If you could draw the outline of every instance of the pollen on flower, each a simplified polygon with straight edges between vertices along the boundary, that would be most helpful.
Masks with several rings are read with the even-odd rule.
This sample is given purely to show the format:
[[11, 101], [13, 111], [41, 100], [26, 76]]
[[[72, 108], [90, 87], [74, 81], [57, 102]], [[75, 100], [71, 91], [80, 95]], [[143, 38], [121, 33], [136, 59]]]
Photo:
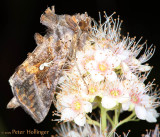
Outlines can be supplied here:
[[131, 97], [131, 101], [136, 104], [137, 104], [141, 101], [140, 100], [137, 94], [132, 94]]
[[71, 105], [72, 109], [75, 111], [80, 111], [82, 106], [82, 103], [78, 100], [74, 100]]
[[[143, 46], [144, 47], [148, 48], [146, 43], [139, 44], [141, 40], [141, 37], [136, 43], [136, 37], [132, 38], [129, 37], [128, 33], [126, 37], [121, 37], [121, 23], [119, 19], [120, 18], [113, 20], [112, 15], [108, 17], [106, 13], [105, 14], [106, 21], [103, 23], [101, 23], [101, 18], [98, 24], [94, 19], [90, 24], [82, 18], [76, 15], [71, 17], [68, 25], [71, 24], [71, 27], [76, 26], [75, 30], [77, 31], [75, 35], [78, 34], [78, 28], [82, 29], [81, 31], [85, 30], [85, 33], [81, 33], [82, 35], [77, 39], [71, 35], [76, 46], [72, 46], [76, 49], [70, 50], [75, 54], [67, 59], [69, 59], [65, 65], [67, 66], [62, 71], [62, 76], [58, 82], [58, 88], [56, 98], [56, 105], [57, 109], [61, 115], [61, 121], [73, 121], [80, 126], [84, 126], [84, 124], [90, 120], [86, 114], [92, 112], [92, 109], [95, 109], [101, 106], [107, 110], [114, 110], [118, 109], [124, 111], [135, 111], [135, 115], [140, 119], [145, 120], [149, 122], [156, 122], [156, 119], [159, 115], [156, 109], [160, 104], [159, 101], [159, 95], [156, 88], [153, 92], [152, 86], [154, 85], [153, 82], [146, 85], [144, 83], [150, 73], [152, 67], [144, 63], [150, 59], [154, 53], [155, 49], [151, 46], [147, 51], [147, 49], [143, 50]], [[51, 64], [43, 63], [40, 68], [48, 67]], [[89, 26], [89, 29], [85, 28], [85, 24]], [[119, 120], [113, 119], [117, 122], [121, 122]], [[141, 55], [138, 54], [143, 52], [141, 51], [145, 52]], [[80, 43], [81, 48], [78, 47]], [[102, 124], [104, 120], [103, 118]]]
[[111, 90], [110, 91], [110, 95], [114, 97], [116, 97], [120, 95], [121, 95], [121, 91], [118, 89], [113, 89]]
[[99, 65], [98, 63], [98, 67], [101, 72], [105, 72], [107, 69], [107, 65], [103, 63], [100, 63]]
[[80, 110], [81, 106], [80, 102], [76, 102], [74, 103], [75, 109], [76, 110]]
[[91, 94], [93, 94], [98, 90], [94, 87], [89, 87], [89, 93]]

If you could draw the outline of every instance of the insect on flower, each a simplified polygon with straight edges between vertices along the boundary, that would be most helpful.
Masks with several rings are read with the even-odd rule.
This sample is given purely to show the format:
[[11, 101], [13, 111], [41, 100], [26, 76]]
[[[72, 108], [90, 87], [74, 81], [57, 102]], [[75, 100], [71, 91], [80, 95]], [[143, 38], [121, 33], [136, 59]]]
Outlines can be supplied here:
[[20, 106], [38, 123], [42, 122], [46, 116], [49, 110], [54, 97], [54, 91], [56, 90], [57, 84], [66, 62], [71, 59], [74, 54], [75, 50], [81, 48], [85, 42], [86, 38], [88, 37], [85, 31], [89, 29], [90, 25], [90, 17], [86, 14], [77, 14], [72, 16], [70, 15], [56, 15], [55, 12], [54, 5], [51, 9], [49, 8], [44, 12], [46, 13], [41, 15], [41, 23], [47, 26], [50, 30], [44, 37], [39, 34], [35, 34], [35, 38], [37, 45], [35, 49], [32, 53], [28, 55], [27, 59], [21, 64], [9, 80], [12, 90], [14, 96], [10, 102], [8, 103], [7, 108], [15, 108]]

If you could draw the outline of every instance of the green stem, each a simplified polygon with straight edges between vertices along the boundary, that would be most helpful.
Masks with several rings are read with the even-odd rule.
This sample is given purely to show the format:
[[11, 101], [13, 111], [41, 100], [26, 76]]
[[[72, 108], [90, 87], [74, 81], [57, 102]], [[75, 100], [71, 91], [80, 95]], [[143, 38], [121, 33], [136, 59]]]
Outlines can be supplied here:
[[118, 118], [117, 109], [115, 109], [115, 125], [119, 124], [118, 123]]
[[108, 114], [107, 112], [106, 115], [107, 121], [108, 119], [111, 124], [113, 128], [114, 127], [114, 123]]
[[[129, 114], [129, 116], [118, 123], [116, 124], [118, 125], [115, 124], [112, 129], [109, 135], [107, 136], [110, 137], [111, 137], [116, 129], [121, 125], [127, 122], [132, 121], [135, 119], [135, 112], [134, 110], [131, 114], [130, 116]], [[134, 118], [134, 119], [133, 120], [133, 118]]]
[[94, 120], [92, 120], [86, 113], [87, 120], [86, 120], [88, 124], [95, 125], [99, 127], [100, 127], [100, 123]]
[[123, 124], [132, 120], [133, 117], [135, 117], [135, 111], [134, 111], [130, 114], [132, 115], [130, 115], [119, 123], [117, 126], [118, 127]]
[[106, 113], [107, 113], [105, 108], [101, 106], [100, 108], [101, 110], [101, 128], [103, 133], [106, 132], [107, 122], [106, 117]]
[[119, 122], [119, 118], [121, 106], [119, 104], [118, 106], [115, 110], [114, 122], [116, 126]]

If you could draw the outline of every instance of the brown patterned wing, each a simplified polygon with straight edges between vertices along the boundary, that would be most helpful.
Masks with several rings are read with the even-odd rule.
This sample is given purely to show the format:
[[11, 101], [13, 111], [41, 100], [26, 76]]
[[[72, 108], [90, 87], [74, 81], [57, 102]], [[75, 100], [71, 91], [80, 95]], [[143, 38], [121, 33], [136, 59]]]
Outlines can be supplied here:
[[[50, 107], [53, 100], [54, 92], [56, 89], [58, 81], [64, 66], [67, 61], [68, 63], [68, 56], [72, 57], [75, 51], [74, 48], [78, 47], [76, 46], [83, 47], [84, 42], [87, 38], [86, 32], [82, 32], [89, 28], [88, 22], [89, 17], [84, 14], [78, 14], [74, 16], [66, 15], [56, 15], [54, 11], [54, 6], [51, 10], [49, 7], [41, 17], [41, 23], [47, 26], [49, 29], [48, 33], [43, 37], [39, 34], [35, 35], [36, 42], [38, 46], [36, 48], [33, 52], [29, 54], [27, 59], [18, 67], [17, 71], [13, 74], [9, 80], [12, 90], [14, 96], [8, 104], [6, 108], [15, 108], [20, 106], [38, 123], [42, 122], [48, 113]], [[82, 27], [78, 25], [79, 23], [84, 26]]]
[[[55, 77], [56, 68], [56, 64], [51, 64], [51, 66], [50, 67], [46, 67], [42, 70], [39, 69], [41, 64], [52, 61], [55, 58], [52, 52], [53, 47], [51, 47], [51, 42], [47, 39], [46, 39], [39, 35], [36, 35], [36, 39], [39, 46], [32, 52], [24, 62], [12, 76], [9, 81], [12, 88], [12, 91], [17, 100], [23, 109], [38, 123], [42, 121], [46, 116], [49, 110], [50, 106], [52, 102], [52, 98], [53, 82], [56, 76]], [[8, 108], [12, 107], [13, 103], [9, 103], [11, 104], [8, 104]]]
[[[20, 106], [38, 123], [39, 123], [44, 120], [50, 108], [53, 98], [54, 91], [56, 87], [62, 68], [66, 60], [66, 57], [69, 52], [68, 47], [63, 43], [58, 41], [54, 42], [53, 38], [46, 39], [44, 36], [43, 40], [44, 39], [42, 43], [39, 43], [39, 45], [28, 57], [22, 64], [18, 69], [12, 76], [9, 81], [12, 88], [12, 91], [14, 95], [14, 100], [13, 98], [7, 107], [10, 108], [16, 108], [15, 103], [15, 102], [19, 103]], [[37, 34], [36, 37], [37, 41], [39, 42], [41, 36]], [[57, 53], [55, 50], [57, 45], [58, 44], [60, 48]], [[62, 55], [60, 56], [59, 53], [62, 53], [66, 55]], [[70, 46], [71, 42], [67, 44]], [[66, 51], [62, 51], [65, 49], [66, 47]], [[48, 65], [43, 65], [46, 64]]]

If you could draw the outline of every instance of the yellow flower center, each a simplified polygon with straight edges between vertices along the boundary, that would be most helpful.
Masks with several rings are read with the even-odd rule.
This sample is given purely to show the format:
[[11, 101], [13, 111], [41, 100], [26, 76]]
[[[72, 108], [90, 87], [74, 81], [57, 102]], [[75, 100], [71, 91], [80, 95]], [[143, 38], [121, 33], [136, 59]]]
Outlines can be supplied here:
[[75, 102], [74, 104], [75, 108], [74, 106], [75, 110], [80, 110], [81, 106], [80, 102]]
[[120, 91], [118, 90], [111, 90], [110, 93], [112, 96], [116, 97], [120, 95]]
[[139, 101], [138, 95], [133, 94], [132, 96], [131, 94], [131, 100], [132, 102], [137, 104]]
[[95, 89], [97, 88], [91, 87], [89, 88], [89, 92], [93, 94], [94, 93], [98, 90]]
[[104, 70], [105, 72], [107, 68], [106, 64], [99, 64], [99, 66], [98, 66], [100, 71], [104, 72]]

